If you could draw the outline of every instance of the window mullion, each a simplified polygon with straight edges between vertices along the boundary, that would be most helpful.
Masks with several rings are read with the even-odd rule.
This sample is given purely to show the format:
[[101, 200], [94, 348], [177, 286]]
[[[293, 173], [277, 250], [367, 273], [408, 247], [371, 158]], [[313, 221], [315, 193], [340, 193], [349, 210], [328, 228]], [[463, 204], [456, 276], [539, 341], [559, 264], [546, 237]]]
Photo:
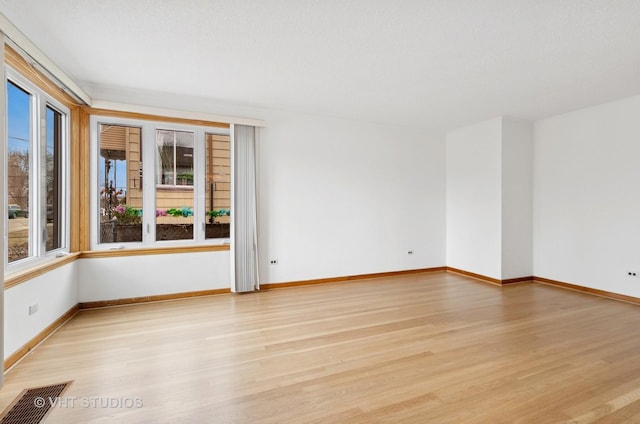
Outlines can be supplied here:
[[155, 194], [157, 181], [156, 180], [156, 167], [161, 166], [156, 160], [156, 154], [157, 150], [156, 141], [155, 130], [154, 126], [145, 122], [142, 126], [142, 139], [141, 137], [143, 164], [143, 226], [142, 230], [143, 236], [143, 245], [151, 245], [155, 243], [155, 235], [156, 205]]
[[35, 140], [39, 140], [35, 145], [38, 150], [37, 155], [37, 161], [35, 168], [36, 179], [38, 183], [34, 191], [36, 195], [36, 202], [34, 203], [35, 217], [35, 222], [34, 227], [37, 238], [37, 243], [35, 243], [38, 249], [37, 256], [42, 255], [46, 250], [47, 235], [46, 234], [46, 181], [47, 175], [46, 168], [47, 164], [46, 157], [46, 140], [47, 132], [46, 109], [46, 102], [38, 100], [38, 104], [36, 109], [37, 131]]
[[39, 209], [40, 175], [39, 169], [40, 163], [40, 140], [39, 136], [40, 132], [40, 126], [39, 111], [40, 103], [37, 95], [33, 92], [31, 96], [30, 115], [30, 131], [29, 164], [29, 208], [28, 206], [29, 221], [30, 256], [35, 257], [39, 256], [41, 252], [41, 244], [42, 236], [40, 233], [40, 226], [38, 220], [40, 214], [38, 213]]
[[173, 187], [177, 186], [177, 136], [175, 132], [173, 134]]
[[194, 192], [194, 206], [193, 210], [194, 218], [194, 237], [197, 242], [206, 240], [205, 227], [206, 215], [204, 210], [205, 188], [205, 131], [201, 129], [195, 131], [194, 144], [194, 160], [193, 164], [194, 170], [193, 188]]

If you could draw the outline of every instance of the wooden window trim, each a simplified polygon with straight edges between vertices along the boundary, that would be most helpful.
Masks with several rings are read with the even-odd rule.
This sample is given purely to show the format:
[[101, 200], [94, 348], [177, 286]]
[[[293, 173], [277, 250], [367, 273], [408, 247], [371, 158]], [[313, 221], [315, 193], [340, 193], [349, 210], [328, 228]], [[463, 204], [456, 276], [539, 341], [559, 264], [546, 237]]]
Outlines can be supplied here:
[[177, 254], [186, 253], [195, 253], [219, 251], [226, 251], [230, 250], [230, 244], [217, 244], [215, 245], [176, 246], [168, 247], [152, 247], [109, 250], [95, 250], [82, 252], [80, 255], [80, 259], [95, 258], [118, 257], [144, 256], [149, 255]]
[[[83, 128], [82, 105], [57, 84], [51, 80], [43, 73], [30, 63], [26, 61], [24, 57], [9, 45], [5, 43], [4, 56], [5, 63], [45, 93], [69, 109], [69, 174], [70, 178], [69, 187], [70, 204], [68, 213], [70, 217], [68, 247], [70, 252], [77, 252], [82, 250], [84, 240], [89, 238], [83, 234], [83, 216], [86, 212], [80, 207], [82, 200], [90, 198], [88, 194], [83, 194], [87, 183], [83, 183], [83, 176], [89, 177], [88, 172], [84, 169], [88, 167], [88, 146], [80, 141], [89, 139], [89, 128]], [[87, 137], [81, 137], [84, 131]], [[38, 265], [33, 268], [38, 270]]]
[[57, 257], [51, 261], [46, 263], [37, 265], [23, 271], [13, 273], [5, 277], [4, 284], [4, 289], [6, 290], [12, 287], [19, 285], [39, 276], [47, 273], [74, 261], [79, 257], [80, 253], [73, 253], [61, 257]]
[[191, 125], [205, 127], [210, 127], [230, 129], [230, 124], [212, 121], [173, 117], [157, 115], [146, 114], [134, 112], [118, 111], [114, 110], [85, 107], [86, 114], [104, 117], [119, 118], [167, 123], [173, 123]]
[[64, 105], [71, 110], [71, 109], [81, 106], [78, 102], [62, 88], [52, 81], [43, 73], [37, 69], [23, 58], [17, 51], [7, 44], [5, 44], [5, 63], [14, 69], [43, 91]]

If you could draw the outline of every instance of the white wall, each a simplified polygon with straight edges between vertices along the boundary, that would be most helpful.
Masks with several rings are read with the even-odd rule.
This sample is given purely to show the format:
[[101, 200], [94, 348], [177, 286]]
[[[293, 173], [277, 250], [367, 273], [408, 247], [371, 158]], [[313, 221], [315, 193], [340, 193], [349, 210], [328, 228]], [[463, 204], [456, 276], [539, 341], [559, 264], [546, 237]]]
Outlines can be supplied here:
[[78, 302], [87, 302], [149, 296], [226, 288], [230, 287], [229, 251], [216, 251], [210, 252], [187, 253], [106, 258], [89, 258], [76, 261], [78, 265]]
[[538, 276], [627, 295], [640, 297], [640, 279], [626, 277], [627, 270], [640, 273], [640, 257], [639, 253], [640, 225], [640, 95], [543, 120], [536, 123], [534, 130], [534, 273]]
[[449, 132], [446, 139], [447, 167], [447, 266], [501, 280], [532, 276], [532, 126], [530, 122], [500, 117]]
[[[5, 321], [4, 336], [5, 348], [4, 355], [5, 359], [24, 345], [66, 312], [78, 303], [76, 271], [79, 262], [75, 261], [9, 289], [4, 292], [4, 305]], [[29, 306], [33, 304], [38, 304], [39, 311], [29, 316]]]
[[[441, 266], [445, 266], [445, 187], [444, 138], [429, 136], [425, 131], [310, 115], [269, 111], [265, 116], [267, 127], [261, 130], [259, 145], [259, 241], [261, 283], [272, 283]], [[278, 259], [278, 265], [269, 265], [269, 259]], [[407, 255], [408, 250], [414, 250], [414, 255]]]
[[502, 215], [501, 198], [501, 160], [502, 118], [497, 118], [446, 133], [446, 201], [447, 207], [446, 236], [447, 266], [498, 279], [502, 279], [501, 260], [501, 219]]
[[[444, 138], [429, 135], [422, 130], [310, 115], [256, 109], [247, 111], [247, 116], [266, 120], [268, 126], [260, 130], [258, 145], [259, 235], [259, 261], [261, 284], [445, 266], [445, 189]], [[143, 257], [81, 260], [79, 271], [79, 296], [81, 302], [229, 287], [229, 261], [196, 260], [184, 273], [186, 255]], [[269, 259], [278, 259], [278, 265], [269, 265]]]
[[[274, 283], [441, 266], [445, 266], [445, 137], [422, 130], [309, 114], [283, 112], [270, 109], [244, 107], [197, 97], [177, 96], [132, 89], [110, 89], [95, 86], [90, 89], [93, 98], [111, 102], [125, 103], [263, 119], [266, 123], [259, 136], [259, 254], [261, 283]], [[269, 259], [278, 259], [278, 265], [270, 266]], [[414, 251], [414, 255], [406, 255], [409, 249]]]
[[528, 277], [533, 275], [533, 221], [532, 217], [533, 199], [533, 125], [529, 122], [503, 118], [502, 123], [502, 279]]

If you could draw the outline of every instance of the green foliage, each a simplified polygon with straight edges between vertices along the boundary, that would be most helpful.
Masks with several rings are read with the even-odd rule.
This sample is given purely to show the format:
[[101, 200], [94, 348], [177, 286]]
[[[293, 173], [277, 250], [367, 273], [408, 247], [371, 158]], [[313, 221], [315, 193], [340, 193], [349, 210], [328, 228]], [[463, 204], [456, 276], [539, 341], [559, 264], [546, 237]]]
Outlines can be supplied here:
[[113, 210], [113, 214], [120, 223], [127, 223], [134, 224], [141, 223], [142, 217], [142, 209], [138, 209], [125, 205], [120, 204], [116, 206]]
[[166, 210], [166, 214], [175, 217], [188, 217], [193, 215], [193, 212], [191, 208], [185, 207], [181, 207], [183, 208], [171, 208]]
[[220, 209], [216, 210], [208, 211], [207, 214], [210, 217], [215, 217], [230, 216], [230, 210], [228, 209]]

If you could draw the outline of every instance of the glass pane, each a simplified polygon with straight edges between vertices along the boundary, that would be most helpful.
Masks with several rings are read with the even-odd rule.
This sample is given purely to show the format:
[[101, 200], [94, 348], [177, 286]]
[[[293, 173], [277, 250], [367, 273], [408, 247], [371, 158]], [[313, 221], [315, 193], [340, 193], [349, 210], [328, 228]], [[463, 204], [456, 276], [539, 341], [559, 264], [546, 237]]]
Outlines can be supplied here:
[[231, 181], [230, 176], [230, 137], [225, 135], [206, 134], [206, 165], [205, 208], [207, 216], [206, 231], [205, 236], [207, 239], [218, 238], [229, 238], [230, 232]]
[[62, 180], [61, 175], [61, 165], [62, 155], [61, 151], [62, 127], [62, 114], [47, 106], [46, 111], [46, 203], [46, 226], [47, 230], [46, 251], [50, 251], [62, 247], [62, 219], [61, 184]]
[[176, 185], [180, 185], [193, 186], [193, 150], [194, 144], [193, 140], [194, 136], [193, 133], [185, 132], [175, 132], [176, 138]]
[[8, 80], [7, 85], [7, 121], [8, 127], [7, 170], [8, 184], [7, 201], [8, 209], [7, 214], [9, 219], [8, 226], [8, 263], [26, 258], [30, 255], [31, 245], [30, 236], [31, 232], [29, 216], [30, 198], [30, 177], [31, 113], [31, 95]]
[[98, 182], [99, 186], [100, 224], [100, 243], [142, 242], [142, 157], [141, 128], [116, 125], [99, 124], [99, 139], [100, 149]]
[[165, 130], [157, 130], [156, 135], [156, 185], [156, 240], [178, 240], [193, 239], [193, 208], [194, 204], [193, 181], [193, 168], [194, 136], [192, 132]]
[[158, 184], [167, 185], [174, 185], [175, 180], [174, 173], [174, 147], [175, 145], [174, 132], [170, 131], [165, 131], [159, 130], [156, 135], [157, 151], [158, 158], [157, 163], [157, 180]]

